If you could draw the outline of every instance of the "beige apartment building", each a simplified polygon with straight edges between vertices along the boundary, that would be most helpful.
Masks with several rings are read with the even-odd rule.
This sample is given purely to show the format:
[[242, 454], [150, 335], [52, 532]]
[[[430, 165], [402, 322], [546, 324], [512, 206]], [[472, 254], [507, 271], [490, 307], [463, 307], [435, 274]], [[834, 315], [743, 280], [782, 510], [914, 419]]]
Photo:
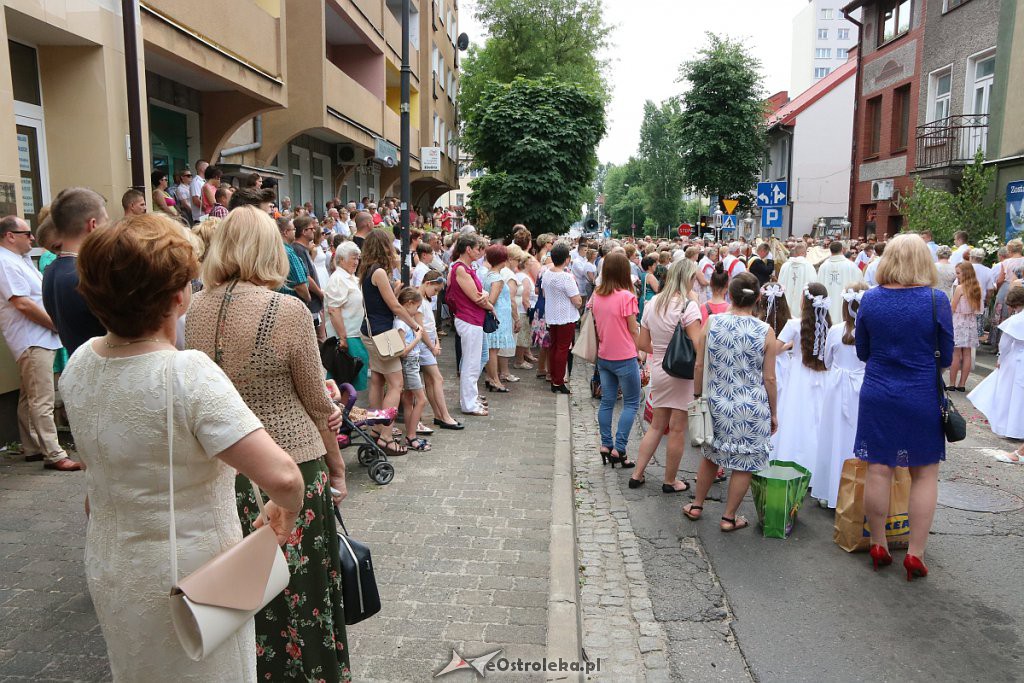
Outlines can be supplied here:
[[[0, 214], [18, 213], [34, 224], [36, 212], [64, 187], [85, 184], [106, 196], [111, 217], [121, 216], [120, 197], [130, 184], [130, 154], [142, 154], [148, 171], [159, 167], [172, 174], [202, 158], [222, 166], [229, 177], [253, 170], [279, 180], [279, 194], [298, 204], [309, 201], [319, 210], [335, 195], [347, 201], [398, 194], [400, 125], [401, 0], [142, 0], [138, 12], [139, 55], [144, 149], [129, 150], [121, 2], [117, 0], [0, 0], [0, 34], [8, 48], [0, 51]], [[458, 86], [457, 3], [453, 0], [414, 0], [411, 37], [413, 206], [431, 207], [438, 197], [456, 184], [456, 94]], [[0, 411], [17, 395], [18, 374], [6, 349], [0, 349]], [[422, 148], [440, 148], [440, 170], [421, 171]]]

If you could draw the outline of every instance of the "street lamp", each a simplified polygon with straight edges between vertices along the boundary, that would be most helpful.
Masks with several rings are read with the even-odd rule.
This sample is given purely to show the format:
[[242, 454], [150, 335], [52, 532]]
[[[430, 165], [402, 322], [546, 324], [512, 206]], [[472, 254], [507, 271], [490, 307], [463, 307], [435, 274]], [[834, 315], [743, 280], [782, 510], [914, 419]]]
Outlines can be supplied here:
[[818, 234], [818, 238], [825, 238], [825, 230], [827, 226], [825, 221], [822, 216], [817, 224]]
[[751, 213], [748, 210], [743, 221], [745, 229], [745, 233], [748, 238], [752, 240], [754, 236], [753, 231], [754, 220]]
[[848, 216], [845, 216], [840, 224], [842, 230], [845, 238], [848, 239], [852, 238], [850, 231], [852, 227], [852, 223], [848, 220]]
[[[631, 232], [633, 241], [635, 242], [635, 230], [636, 226], [635, 221], [635, 205], [631, 200]], [[628, 197], [628, 190], [630, 187], [629, 183], [624, 183], [624, 187], [627, 191], [627, 199]]]
[[719, 208], [714, 212], [713, 217], [713, 224], [715, 228], [716, 232], [716, 241], [721, 242], [721, 230], [723, 223], [723, 211]]

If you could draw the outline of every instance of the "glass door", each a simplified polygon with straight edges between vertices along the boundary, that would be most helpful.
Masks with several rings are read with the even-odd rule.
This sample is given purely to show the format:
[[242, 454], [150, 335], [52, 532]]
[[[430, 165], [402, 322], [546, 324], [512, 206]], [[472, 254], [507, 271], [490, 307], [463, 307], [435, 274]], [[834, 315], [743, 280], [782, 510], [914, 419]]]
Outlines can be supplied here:
[[20, 184], [17, 190], [22, 198], [25, 219], [34, 229], [38, 224], [37, 216], [41, 207], [49, 202], [48, 178], [43, 140], [42, 122], [22, 116], [16, 116], [16, 130], [19, 161]]

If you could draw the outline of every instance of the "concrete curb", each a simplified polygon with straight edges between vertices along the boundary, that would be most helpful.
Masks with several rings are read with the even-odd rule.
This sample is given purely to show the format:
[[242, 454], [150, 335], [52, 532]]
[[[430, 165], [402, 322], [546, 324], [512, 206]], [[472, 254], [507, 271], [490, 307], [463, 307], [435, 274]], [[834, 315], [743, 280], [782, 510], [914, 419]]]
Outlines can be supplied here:
[[[547, 658], [550, 663], [560, 660], [571, 663], [582, 661], [582, 627], [577, 578], [578, 552], [576, 545], [575, 511], [572, 469], [571, 428], [568, 396], [560, 395], [556, 399], [556, 438], [555, 442], [549, 553], [550, 561], [547, 640]], [[546, 673], [546, 681], [583, 681], [583, 673], [555, 672]]]

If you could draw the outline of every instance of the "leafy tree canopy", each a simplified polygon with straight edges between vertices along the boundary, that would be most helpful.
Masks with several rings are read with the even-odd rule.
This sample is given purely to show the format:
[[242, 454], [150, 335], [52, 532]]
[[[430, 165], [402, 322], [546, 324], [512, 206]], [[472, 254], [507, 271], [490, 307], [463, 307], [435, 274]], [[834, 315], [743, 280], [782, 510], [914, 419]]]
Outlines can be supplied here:
[[479, 108], [465, 122], [464, 142], [474, 155], [474, 165], [488, 169], [488, 173], [472, 182], [473, 193], [470, 200], [476, 210], [480, 228], [494, 236], [506, 236], [514, 223], [523, 222], [534, 232], [562, 232], [570, 226], [579, 214], [581, 200], [592, 179], [596, 161], [596, 146], [605, 132], [604, 110], [599, 96], [583, 88], [545, 77], [538, 80], [519, 78], [508, 84], [491, 81], [482, 90]]
[[965, 167], [959, 188], [955, 194], [928, 187], [919, 177], [915, 179], [911, 193], [901, 201], [901, 209], [905, 219], [904, 230], [914, 232], [930, 230], [938, 244], [952, 244], [954, 232], [961, 230], [968, 231], [969, 243], [974, 244], [982, 238], [993, 233], [1000, 235], [1004, 233], [999, 223], [998, 209], [999, 205], [992, 195], [991, 189], [994, 183], [996, 171], [994, 167], [985, 168], [983, 155], [979, 150], [972, 164]]
[[704, 194], [726, 196], [749, 191], [758, 179], [767, 145], [763, 88], [761, 82], [761, 63], [747, 53], [741, 42], [707, 33], [708, 46], [701, 50], [699, 58], [682, 64], [681, 79], [689, 83], [689, 88], [683, 97], [683, 111], [674, 124], [675, 136], [683, 158], [682, 173], [683, 186], [694, 188]]
[[627, 163], [621, 166], [610, 166], [606, 172], [604, 187], [606, 213], [609, 217], [612, 228], [620, 235], [631, 235], [631, 223], [635, 219], [638, 234], [642, 233], [642, 227], [646, 222], [645, 204], [646, 200], [642, 177], [642, 162], [638, 159], [631, 157]]
[[490, 36], [482, 48], [472, 47], [462, 63], [460, 104], [467, 116], [477, 106], [484, 88], [490, 80], [508, 84], [517, 77], [535, 79], [550, 75], [558, 81], [572, 83], [593, 93], [604, 94], [606, 87], [603, 75], [605, 64], [597, 55], [607, 44], [608, 28], [604, 25], [602, 0], [477, 0], [475, 14], [477, 19], [487, 30]]
[[681, 115], [678, 101], [670, 99], [659, 106], [648, 100], [644, 106], [644, 117], [640, 132], [639, 156], [642, 161], [641, 172], [646, 199], [644, 211], [657, 227], [662, 228], [674, 224], [679, 212], [683, 185], [682, 174], [682, 157], [671, 130], [673, 123]]

